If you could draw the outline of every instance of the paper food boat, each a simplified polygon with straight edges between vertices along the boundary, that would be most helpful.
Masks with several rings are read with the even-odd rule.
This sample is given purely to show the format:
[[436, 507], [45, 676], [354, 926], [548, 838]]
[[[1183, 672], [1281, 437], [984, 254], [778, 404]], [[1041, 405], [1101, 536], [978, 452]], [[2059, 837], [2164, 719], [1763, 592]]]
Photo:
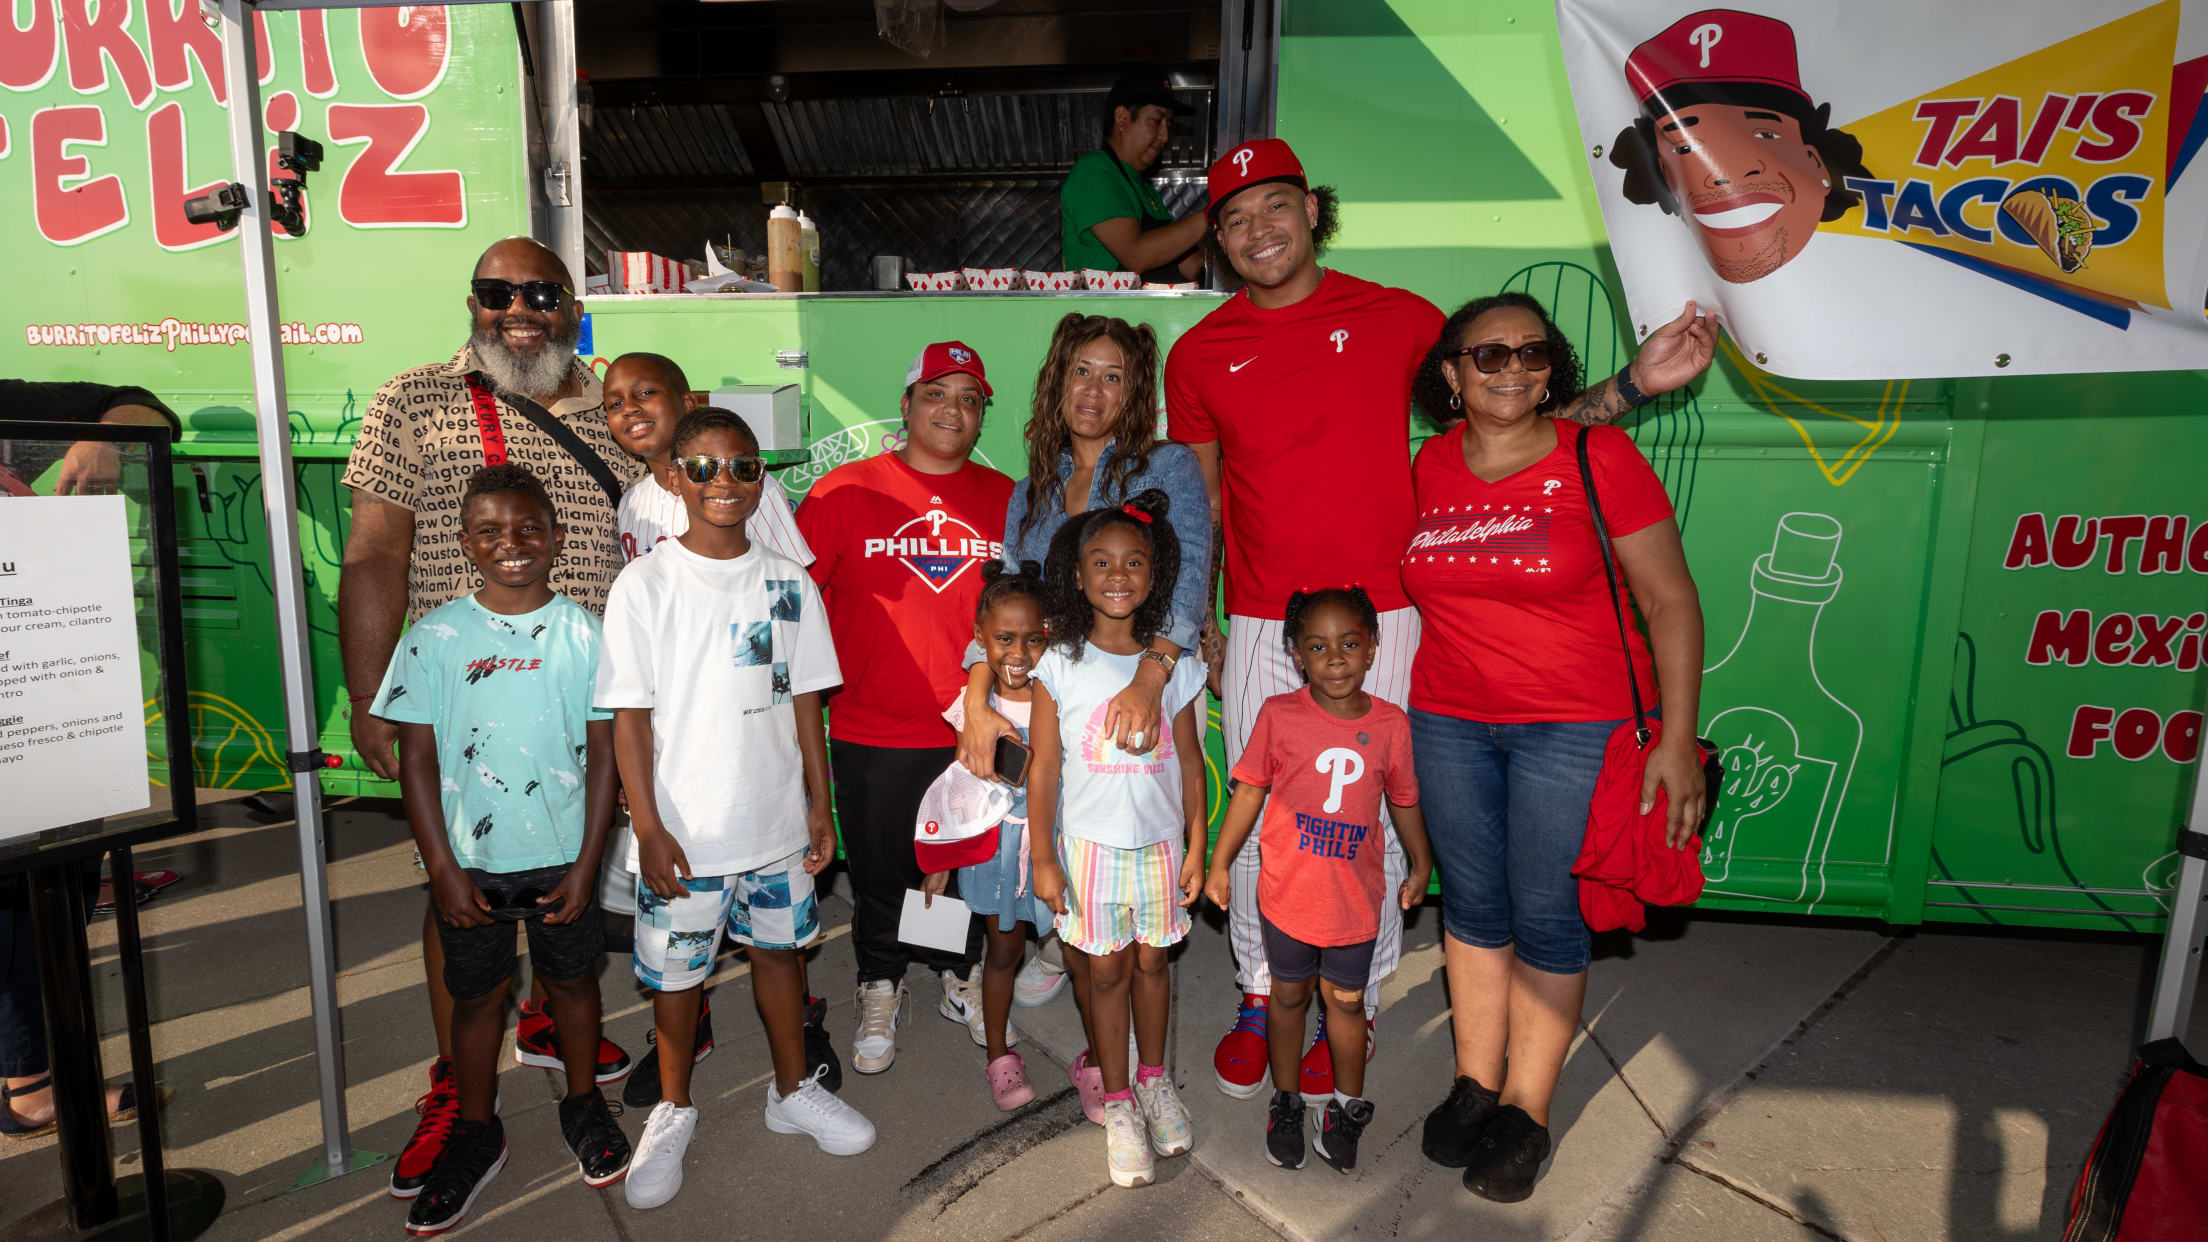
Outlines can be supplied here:
[[961, 273], [968, 288], [986, 291], [1007, 291], [1021, 287], [1019, 270], [1015, 268], [964, 268]]
[[1081, 273], [1074, 271], [1044, 271], [1024, 270], [1022, 276], [1029, 290], [1060, 292], [1073, 290], [1080, 287]]
[[907, 281], [913, 289], [920, 291], [943, 292], [959, 290], [966, 287], [965, 280], [961, 272], [955, 270], [933, 273], [907, 273]]
[[1142, 284], [1139, 273], [1120, 271], [1102, 271], [1094, 269], [1083, 269], [1081, 273], [1085, 287], [1091, 290], [1135, 290]]

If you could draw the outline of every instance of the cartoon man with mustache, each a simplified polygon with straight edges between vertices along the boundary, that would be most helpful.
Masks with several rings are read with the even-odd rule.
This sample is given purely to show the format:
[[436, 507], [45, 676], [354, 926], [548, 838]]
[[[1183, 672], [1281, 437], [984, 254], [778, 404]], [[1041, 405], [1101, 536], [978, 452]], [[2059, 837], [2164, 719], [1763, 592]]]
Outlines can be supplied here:
[[1635, 204], [1653, 204], [1691, 220], [1714, 272], [1728, 283], [1745, 284], [1768, 276], [1802, 252], [1822, 221], [1835, 220], [1860, 203], [1860, 194], [1846, 188], [1847, 176], [1869, 177], [1858, 139], [1829, 125], [1830, 104], [1813, 104], [1800, 84], [1794, 35], [1789, 25], [1768, 16], [1715, 8], [1688, 15], [1634, 49], [1623, 67], [1642, 112], [1614, 141], [1608, 161], [1625, 172], [1623, 195]]

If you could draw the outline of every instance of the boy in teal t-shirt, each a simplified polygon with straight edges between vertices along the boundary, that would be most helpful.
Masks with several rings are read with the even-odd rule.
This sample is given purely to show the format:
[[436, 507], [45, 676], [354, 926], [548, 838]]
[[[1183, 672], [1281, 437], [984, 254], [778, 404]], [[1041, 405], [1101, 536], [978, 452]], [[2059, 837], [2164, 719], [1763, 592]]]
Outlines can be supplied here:
[[407, 1215], [407, 1233], [424, 1237], [453, 1227], [507, 1159], [494, 1099], [507, 993], [515, 965], [515, 921], [526, 925], [533, 974], [544, 983], [569, 1083], [559, 1109], [562, 1132], [587, 1184], [602, 1187], [626, 1175], [631, 1150], [594, 1082], [602, 1016], [596, 969], [604, 947], [603, 918], [593, 899], [616, 794], [611, 713], [590, 708], [601, 640], [600, 622], [585, 609], [550, 589], [548, 574], [566, 533], [541, 482], [519, 466], [478, 469], [462, 495], [463, 546], [483, 576], [484, 588], [426, 614], [403, 635], [370, 710], [397, 724], [403, 804], [430, 880], [447, 986], [454, 1000], [452, 1048], [461, 1119]]

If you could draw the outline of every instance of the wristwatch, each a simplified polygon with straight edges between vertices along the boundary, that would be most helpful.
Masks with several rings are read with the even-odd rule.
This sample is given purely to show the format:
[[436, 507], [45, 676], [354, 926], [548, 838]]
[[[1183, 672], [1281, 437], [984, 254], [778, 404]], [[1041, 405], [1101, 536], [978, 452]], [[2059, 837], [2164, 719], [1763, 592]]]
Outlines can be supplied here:
[[1620, 395], [1626, 402], [1629, 410], [1646, 405], [1653, 399], [1641, 391], [1633, 382], [1630, 375], [1630, 362], [1615, 375], [1615, 383]]
[[1177, 657], [1169, 656], [1162, 652], [1152, 649], [1146, 649], [1138, 654], [1138, 662], [1142, 660], [1153, 660], [1162, 666], [1169, 678], [1177, 665]]

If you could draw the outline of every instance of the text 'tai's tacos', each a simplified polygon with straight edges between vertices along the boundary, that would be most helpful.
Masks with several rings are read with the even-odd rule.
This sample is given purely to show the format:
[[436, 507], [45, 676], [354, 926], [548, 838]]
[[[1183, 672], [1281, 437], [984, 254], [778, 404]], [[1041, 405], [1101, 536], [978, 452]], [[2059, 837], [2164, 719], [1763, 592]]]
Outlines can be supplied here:
[[2082, 205], [2075, 200], [2056, 196], [2042, 188], [2016, 191], [2003, 202], [2002, 211], [2024, 229], [2053, 263], [2065, 274], [2079, 270], [2092, 245], [2094, 220]]

